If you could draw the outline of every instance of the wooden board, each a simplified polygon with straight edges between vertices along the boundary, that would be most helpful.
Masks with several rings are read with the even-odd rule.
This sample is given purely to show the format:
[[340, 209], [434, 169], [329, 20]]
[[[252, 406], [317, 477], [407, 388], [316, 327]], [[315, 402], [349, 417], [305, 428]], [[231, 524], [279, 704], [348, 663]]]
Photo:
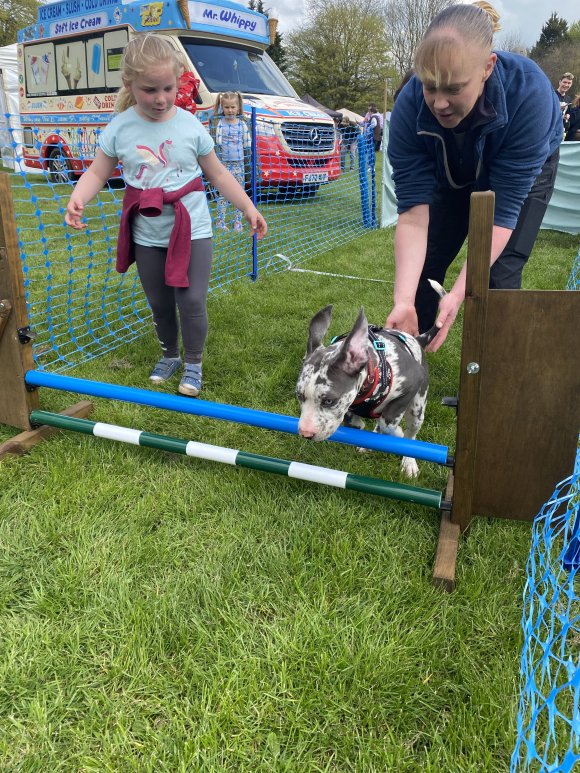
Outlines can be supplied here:
[[505, 518], [531, 520], [551, 495], [557, 483], [572, 473], [580, 428], [580, 370], [578, 336], [580, 317], [580, 293], [572, 291], [489, 290], [488, 308], [479, 400], [478, 434], [475, 461], [476, 472], [472, 508], [474, 514]]

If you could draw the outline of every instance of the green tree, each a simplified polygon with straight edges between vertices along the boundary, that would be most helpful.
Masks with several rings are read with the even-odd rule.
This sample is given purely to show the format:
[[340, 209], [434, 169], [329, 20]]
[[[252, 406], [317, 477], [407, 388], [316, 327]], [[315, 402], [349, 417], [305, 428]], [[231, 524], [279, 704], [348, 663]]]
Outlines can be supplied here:
[[37, 17], [37, 9], [40, 4], [37, 0], [0, 0], [0, 46], [8, 45], [16, 42], [18, 29], [19, 30], [35, 22]]
[[299, 94], [308, 93], [328, 107], [338, 108], [347, 106], [357, 110], [365, 110], [369, 100], [382, 105], [385, 80], [389, 70], [387, 53], [388, 45], [383, 15], [374, 0], [311, 0], [304, 24], [288, 34], [287, 42], [288, 73]]
[[551, 50], [568, 40], [568, 24], [566, 20], [559, 17], [557, 13], [553, 12], [547, 22], [543, 25], [539, 40], [535, 43], [530, 52], [530, 58], [539, 63], [547, 54]]
[[577, 20], [570, 25], [569, 24], [568, 34], [569, 38], [576, 43], [580, 44], [580, 20]]
[[[266, 50], [268, 54], [277, 65], [282, 72], [285, 72], [287, 67], [286, 60], [286, 53], [282, 41], [282, 34], [276, 31], [274, 43], [269, 45]], [[262, 0], [249, 0], [248, 5], [250, 9], [269, 16], [271, 8], [265, 8]]]

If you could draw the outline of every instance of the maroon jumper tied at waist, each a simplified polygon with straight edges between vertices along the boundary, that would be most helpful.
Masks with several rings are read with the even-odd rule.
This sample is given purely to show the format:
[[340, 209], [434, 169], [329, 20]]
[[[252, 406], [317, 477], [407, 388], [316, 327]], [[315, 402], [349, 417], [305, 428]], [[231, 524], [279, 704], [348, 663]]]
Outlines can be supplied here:
[[171, 204], [174, 208], [175, 218], [167, 250], [165, 269], [165, 282], [168, 287], [189, 287], [188, 270], [191, 251], [191, 222], [189, 212], [181, 201], [182, 197], [194, 191], [204, 192], [202, 177], [196, 177], [178, 190], [167, 192], [160, 187], [143, 190], [127, 185], [124, 196], [117, 245], [116, 271], [124, 274], [135, 260], [131, 223], [132, 217], [137, 213], [147, 217], [156, 217], [161, 214], [163, 205]]

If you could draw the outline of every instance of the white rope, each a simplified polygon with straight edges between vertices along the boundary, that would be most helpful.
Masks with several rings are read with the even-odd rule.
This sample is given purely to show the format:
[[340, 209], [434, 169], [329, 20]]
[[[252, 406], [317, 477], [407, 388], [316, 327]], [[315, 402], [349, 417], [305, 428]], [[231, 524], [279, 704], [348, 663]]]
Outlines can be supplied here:
[[[310, 273], [318, 275], [329, 276], [339, 278], [350, 279], [362, 281], [366, 281], [393, 284], [393, 282], [388, 280], [364, 277], [327, 272], [298, 268], [294, 267], [291, 260], [287, 257], [281, 254], [276, 254], [274, 257], [286, 262], [288, 266], [286, 270], [294, 272], [305, 273]], [[266, 269], [273, 262], [273, 258], [271, 258], [266, 265]]]

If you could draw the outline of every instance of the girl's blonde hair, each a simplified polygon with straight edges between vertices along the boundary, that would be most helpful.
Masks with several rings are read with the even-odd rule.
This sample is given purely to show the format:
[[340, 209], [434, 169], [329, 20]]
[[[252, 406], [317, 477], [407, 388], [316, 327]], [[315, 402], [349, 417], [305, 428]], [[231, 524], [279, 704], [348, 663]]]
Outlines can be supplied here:
[[243, 99], [241, 93], [236, 91], [226, 91], [218, 94], [216, 101], [213, 108], [213, 115], [221, 115], [223, 112], [222, 103], [224, 99], [232, 99], [237, 100], [238, 108], [238, 114], [241, 115], [243, 114]]
[[173, 67], [177, 79], [181, 74], [184, 68], [183, 60], [180, 54], [165, 37], [152, 33], [145, 33], [132, 38], [128, 43], [124, 52], [121, 65], [121, 74], [124, 84], [118, 92], [115, 108], [116, 112], [121, 112], [135, 104], [135, 99], [127, 85], [133, 82], [135, 78], [145, 73], [150, 69], [166, 63]]
[[[460, 4], [447, 7], [434, 17], [417, 48], [415, 55], [415, 70], [420, 80], [432, 82], [437, 86], [449, 80], [449, 73], [442, 72], [438, 63], [442, 60], [447, 61], [451, 53], [455, 61], [463, 55], [465, 63], [473, 60], [473, 50], [479, 48], [487, 55], [491, 52], [494, 33], [501, 29], [499, 22], [499, 15], [492, 5], [485, 0], [477, 0], [472, 4]], [[462, 47], [457, 47], [458, 37], [466, 44]]]

